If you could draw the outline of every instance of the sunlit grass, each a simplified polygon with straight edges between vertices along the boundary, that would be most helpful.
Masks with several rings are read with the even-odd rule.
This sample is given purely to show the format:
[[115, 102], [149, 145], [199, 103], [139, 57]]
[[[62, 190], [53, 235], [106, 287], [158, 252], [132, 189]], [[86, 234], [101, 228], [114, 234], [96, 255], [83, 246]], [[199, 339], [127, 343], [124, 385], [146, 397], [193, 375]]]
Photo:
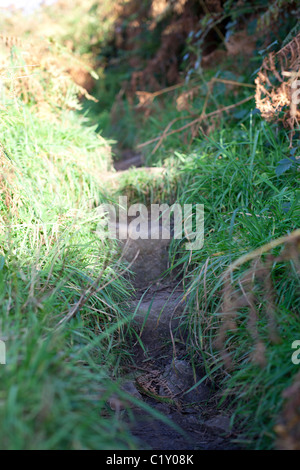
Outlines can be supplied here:
[[[181, 155], [180, 164], [182, 184], [178, 191], [180, 203], [201, 203], [205, 205], [205, 242], [202, 251], [192, 253], [184, 251], [182, 244], [174, 241], [171, 252], [172, 268], [185, 273], [184, 281], [188, 294], [188, 305], [184, 319], [189, 338], [190, 352], [201, 364], [203, 360], [209, 377], [221, 387], [222, 396], [231, 396], [235, 421], [246, 430], [242, 440], [252, 447], [265, 448], [274, 446], [275, 440], [274, 428], [283, 402], [282, 393], [290, 384], [297, 371], [291, 360], [291, 344], [299, 336], [299, 279], [293, 259], [274, 265], [271, 274], [275, 290], [276, 316], [281, 340], [280, 344], [272, 344], [268, 335], [267, 320], [261, 313], [258, 305], [259, 333], [266, 348], [266, 366], [260, 367], [250, 360], [257, 346], [254, 342], [249, 331], [247, 312], [242, 308], [238, 313], [238, 330], [228, 332], [227, 344], [231, 344], [234, 367], [225, 373], [216, 343], [222, 312], [223, 275], [227, 267], [241, 255], [295, 230], [299, 225], [299, 175], [296, 168], [277, 177], [275, 171], [280, 159], [289, 153], [288, 142], [283, 131], [276, 137], [273, 128], [261, 120], [259, 116], [254, 119], [250, 113], [249, 119], [239, 126], [224, 126], [223, 131], [215, 133], [210, 138], [199, 141], [191, 155]], [[255, 293], [263, 298], [269, 294], [263, 290]], [[237, 281], [245, 271], [243, 267], [236, 276]]]
[[83, 119], [71, 111], [64, 111], [58, 119], [50, 122], [37, 116], [34, 108], [19, 101], [6, 100], [1, 111], [1, 172], [0, 281], [0, 338], [6, 342], [7, 364], [1, 367], [0, 406], [0, 448], [5, 449], [103, 449], [130, 448], [134, 445], [129, 433], [108, 405], [109, 398], [120, 393], [119, 386], [114, 382], [119, 375], [120, 365], [127, 353], [124, 347], [124, 338], [127, 330], [126, 305], [128, 285], [122, 276], [117, 247], [113, 242], [100, 240], [96, 233], [97, 223], [96, 207], [107, 198], [101, 183], [102, 176], [110, 166], [110, 145], [97, 135], [94, 130], [83, 125]]

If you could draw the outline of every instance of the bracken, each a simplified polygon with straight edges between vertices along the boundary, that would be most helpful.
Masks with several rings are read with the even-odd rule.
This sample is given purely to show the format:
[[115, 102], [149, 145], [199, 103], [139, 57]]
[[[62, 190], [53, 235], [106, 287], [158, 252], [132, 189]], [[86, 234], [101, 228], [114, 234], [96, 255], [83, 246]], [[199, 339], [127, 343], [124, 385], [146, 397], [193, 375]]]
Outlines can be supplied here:
[[276, 119], [284, 124], [284, 126], [290, 129], [290, 140], [291, 146], [295, 130], [299, 125], [300, 113], [298, 105], [292, 102], [292, 85], [300, 76], [299, 72], [300, 64], [300, 32], [293, 40], [275, 54], [274, 52], [270, 53], [264, 60], [255, 80], [256, 86], [256, 107], [260, 110], [262, 117], [269, 121]]

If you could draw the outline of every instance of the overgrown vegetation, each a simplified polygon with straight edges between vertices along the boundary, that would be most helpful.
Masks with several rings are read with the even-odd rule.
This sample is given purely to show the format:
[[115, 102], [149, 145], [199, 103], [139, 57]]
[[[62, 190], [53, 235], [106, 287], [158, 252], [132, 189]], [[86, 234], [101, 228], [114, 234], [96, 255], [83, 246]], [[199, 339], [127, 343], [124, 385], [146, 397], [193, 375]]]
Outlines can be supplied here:
[[123, 340], [126, 326], [124, 310], [120, 306], [126, 299], [127, 284], [122, 276], [123, 266], [119, 266], [116, 245], [101, 241], [97, 235], [96, 207], [107, 198], [99, 182], [111, 165], [110, 144], [84, 124], [84, 119], [75, 112], [80, 107], [77, 95], [86, 94], [85, 90], [74, 83], [70, 74], [64, 67], [64, 54], [54, 46], [40, 42], [35, 48], [7, 37], [2, 40], [1, 71], [2, 80], [0, 120], [1, 136], [0, 159], [1, 168], [0, 269], [1, 340], [5, 340], [7, 351], [7, 365], [1, 367], [0, 446], [7, 449], [70, 449], [129, 448], [133, 446], [132, 439], [107, 404], [111, 396], [121, 394], [116, 382], [124, 351]]
[[[236, 420], [246, 427], [245, 440], [258, 448], [266, 448], [275, 441], [275, 427], [283, 401], [282, 392], [292, 381], [297, 369], [291, 361], [291, 346], [299, 331], [299, 235], [283, 255], [284, 243], [272, 248], [272, 244], [259, 256], [247, 259], [234, 271], [226, 271], [238, 258], [271, 241], [296, 229], [299, 221], [299, 196], [295, 183], [298, 177], [296, 167], [280, 176], [276, 176], [276, 168], [284, 150], [288, 153], [288, 144], [285, 140], [278, 141], [272, 128], [251, 112], [239, 130], [224, 125], [221, 136], [215, 134], [200, 144], [197, 152], [182, 159], [185, 192], [181, 200], [196, 203], [204, 203], [206, 210], [206, 238], [203, 250], [190, 256], [178, 246], [173, 247], [173, 267], [180, 265], [186, 274], [185, 281], [189, 298], [189, 306], [185, 320], [192, 353], [205, 359], [207, 372], [210, 377], [219, 377], [223, 396], [233, 396]], [[225, 360], [226, 370], [222, 369]]]
[[[101, 243], [95, 234], [95, 207], [108, 197], [100, 182], [112, 164], [109, 143], [100, 136], [119, 140], [113, 148], [118, 157], [128, 147], [142, 153], [147, 166], [164, 166], [164, 174], [152, 179], [148, 172], [131, 172], [123, 177], [118, 190], [141, 202], [203, 203], [205, 207], [205, 243], [202, 251], [190, 253], [183, 250], [184, 242], [173, 241], [170, 251], [170, 270], [183, 280], [188, 302], [182, 323], [188, 334], [188, 349], [195, 364], [205, 364], [206, 374], [220, 389], [220, 403], [230, 397], [232, 421], [241, 429], [238, 439], [245, 447], [299, 449], [299, 369], [291, 361], [291, 344], [299, 338], [299, 171], [299, 107], [291, 106], [290, 82], [299, 72], [299, 8], [294, 1], [163, 1], [59, 2], [40, 13], [40, 27], [33, 32], [33, 19], [22, 23], [22, 43], [13, 38], [21, 19], [16, 15], [8, 20], [0, 71], [3, 82], [0, 113], [1, 171], [1, 337], [7, 341], [9, 363], [2, 371], [0, 414], [3, 424], [0, 442], [6, 448], [129, 448], [134, 444], [122, 424], [107, 410], [107, 399], [118, 390], [111, 378], [117, 375], [125, 351], [123, 339], [127, 329], [122, 302], [127, 299], [126, 282], [116, 259], [107, 255], [117, 247]], [[17, 77], [14, 67], [19, 67], [27, 78]], [[91, 294], [82, 304], [82, 295], [91, 289]], [[25, 45], [31, 37], [36, 49]], [[92, 95], [99, 100], [79, 101]], [[41, 34], [48, 36], [47, 43], [38, 38]], [[29, 66], [38, 64], [33, 76]], [[59, 323], [70, 315], [72, 321]]]

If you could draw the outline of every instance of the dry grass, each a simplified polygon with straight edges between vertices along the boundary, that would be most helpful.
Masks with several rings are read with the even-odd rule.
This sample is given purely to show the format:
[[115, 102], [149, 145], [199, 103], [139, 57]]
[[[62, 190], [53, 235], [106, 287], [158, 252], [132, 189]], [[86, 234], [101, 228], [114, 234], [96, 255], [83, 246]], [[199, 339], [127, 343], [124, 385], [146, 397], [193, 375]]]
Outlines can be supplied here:
[[265, 58], [255, 81], [256, 85], [256, 105], [264, 118], [270, 121], [275, 119], [282, 122], [285, 126], [291, 130], [290, 138], [292, 144], [292, 139], [295, 133], [295, 129], [299, 127], [300, 113], [299, 106], [293, 102], [292, 97], [293, 91], [292, 86], [295, 80], [299, 79], [300, 55], [300, 33], [295, 38], [284, 47], [276, 53], [271, 53]]
[[[269, 334], [269, 340], [273, 343], [277, 343], [281, 340], [278, 334], [276, 315], [277, 308], [275, 300], [276, 296], [276, 291], [273, 283], [271, 274], [276, 264], [292, 260], [296, 268], [297, 274], [300, 275], [300, 264], [299, 260], [300, 252], [300, 230], [297, 230], [289, 235], [273, 241], [263, 246], [256, 250], [245, 255], [238, 259], [228, 268], [224, 274], [224, 287], [222, 311], [222, 316], [223, 320], [216, 344], [222, 351], [223, 361], [229, 369], [233, 367], [231, 356], [231, 347], [226, 341], [228, 332], [238, 330], [238, 317], [241, 309], [247, 309], [249, 313], [248, 316], [248, 331], [254, 343], [254, 351], [252, 356], [252, 360], [262, 367], [266, 365], [265, 346], [259, 334], [258, 325], [261, 320], [262, 316], [266, 315]], [[233, 272], [250, 262], [250, 267], [233, 282]], [[272, 250], [280, 245], [284, 245], [284, 249], [277, 256], [270, 253]]]
[[83, 96], [89, 99], [96, 100], [88, 92], [84, 86], [91, 87], [91, 83], [88, 77], [88, 65], [81, 62], [68, 51], [52, 41], [30, 41], [21, 39], [17, 37], [0, 36], [0, 76], [3, 86], [3, 91], [8, 99], [15, 100], [20, 99], [25, 103], [35, 107], [40, 116], [45, 117], [49, 115], [57, 114], [59, 110], [72, 109], [79, 109], [78, 97]]
[[[17, 215], [18, 210], [17, 209], [20, 202], [19, 192], [16, 190], [13, 194], [10, 188], [12, 184], [14, 179], [14, 175], [15, 171], [11, 162], [7, 157], [4, 150], [0, 142], [0, 201], [2, 200], [6, 207], [13, 215]], [[0, 216], [0, 221], [3, 221], [2, 213]]]
[[286, 402], [282, 413], [280, 417], [280, 424], [277, 425], [275, 429], [278, 435], [278, 440], [277, 445], [280, 450], [300, 450], [300, 374], [297, 374], [291, 387], [290, 387], [284, 391], [283, 396], [286, 400]]

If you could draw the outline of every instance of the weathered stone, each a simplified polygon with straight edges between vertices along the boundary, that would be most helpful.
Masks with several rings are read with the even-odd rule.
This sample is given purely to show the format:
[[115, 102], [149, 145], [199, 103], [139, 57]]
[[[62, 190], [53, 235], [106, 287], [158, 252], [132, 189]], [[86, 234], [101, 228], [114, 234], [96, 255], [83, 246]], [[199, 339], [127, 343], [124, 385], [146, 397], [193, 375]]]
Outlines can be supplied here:
[[219, 415], [212, 418], [207, 421], [205, 421], [205, 425], [206, 427], [213, 428], [219, 431], [223, 431], [225, 433], [229, 433], [231, 428], [230, 423], [230, 417], [229, 417], [225, 415]]
[[188, 361], [175, 359], [174, 361], [165, 368], [164, 378], [166, 379], [168, 387], [173, 394], [178, 396], [181, 400], [187, 403], [204, 401], [208, 399], [210, 395], [210, 389], [203, 383], [199, 384], [195, 389], [188, 393], [185, 393], [196, 384], [200, 379], [199, 377], [194, 377], [194, 373], [192, 368]]
[[117, 171], [118, 172], [124, 171], [132, 167], [141, 167], [143, 164], [143, 155], [141, 154], [134, 153], [134, 152], [130, 150], [131, 151], [123, 151], [122, 154], [122, 159], [118, 160], [114, 162], [114, 167]]
[[159, 412], [164, 414], [167, 415], [171, 413], [171, 410], [169, 406], [165, 404], [161, 403], [157, 403], [156, 405], [155, 403], [155, 407], [156, 411], [160, 411]]
[[134, 273], [134, 283], [136, 287], [144, 287], [158, 280], [168, 268], [168, 247], [170, 243], [170, 232], [167, 230], [162, 231], [160, 226], [153, 226], [147, 218], [139, 229], [140, 238], [134, 239], [135, 228], [129, 225], [120, 223], [117, 225], [118, 237], [122, 238], [120, 234], [127, 234], [127, 240], [119, 240], [123, 248], [123, 257], [128, 263], [132, 263], [138, 253], [138, 256], [130, 268]]
[[134, 381], [130, 380], [126, 380], [121, 386], [121, 389], [130, 395], [138, 399], [141, 399], [142, 397], [135, 385]]
[[126, 245], [124, 243], [124, 249], [123, 258], [129, 263], [131, 264], [138, 252], [138, 256], [130, 268], [134, 273], [134, 283], [136, 287], [140, 288], [148, 285], [158, 280], [161, 276], [168, 268], [168, 250], [169, 240], [141, 240], [143, 239], [135, 240], [129, 239]]
[[[137, 402], [135, 406], [134, 400], [127, 399], [116, 394], [114, 394], [109, 398], [108, 402], [112, 410], [117, 412], [129, 408], [134, 408], [139, 406]], [[135, 386], [134, 381], [130, 380], [126, 380], [121, 386], [121, 390], [130, 396], [138, 400], [143, 400], [141, 395]]]
[[132, 301], [132, 309], [135, 313], [134, 320], [138, 330], [142, 332], [141, 338], [144, 344], [150, 349], [157, 347], [158, 341], [165, 340], [170, 340], [170, 322], [174, 335], [176, 329], [179, 325], [179, 318], [183, 311], [184, 307], [183, 296], [183, 292], [178, 290], [160, 290], [162, 291], [150, 292], [145, 296], [139, 306], [139, 300]]

